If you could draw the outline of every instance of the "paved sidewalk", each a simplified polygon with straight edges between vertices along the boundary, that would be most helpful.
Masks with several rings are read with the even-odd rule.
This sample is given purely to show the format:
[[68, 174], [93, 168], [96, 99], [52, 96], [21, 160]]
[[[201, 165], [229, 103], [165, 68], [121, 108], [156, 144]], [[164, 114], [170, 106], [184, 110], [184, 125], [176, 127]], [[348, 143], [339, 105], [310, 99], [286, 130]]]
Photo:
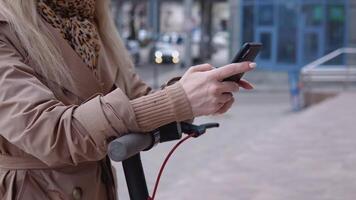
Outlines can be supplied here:
[[[161, 196], [171, 195], [179, 197], [184, 194], [177, 194], [178, 191], [185, 187], [185, 183], [193, 184], [203, 190], [204, 184], [198, 179], [194, 182], [195, 175], [204, 170], [208, 171], [216, 168], [209, 163], [214, 163], [217, 159], [234, 152], [237, 154], [241, 152], [245, 145], [255, 138], [258, 134], [264, 134], [264, 130], [267, 130], [276, 125], [280, 120], [294, 113], [290, 113], [289, 96], [286, 92], [276, 92], [272, 93], [268, 92], [244, 92], [235, 95], [237, 101], [233, 106], [229, 112], [221, 116], [216, 116], [200, 117], [195, 120], [196, 124], [211, 122], [220, 122], [220, 128], [209, 130], [207, 134], [197, 139], [188, 141], [180, 147], [169, 162], [162, 178], [158, 193], [157, 200], [171, 198], [162, 198]], [[151, 192], [159, 168], [168, 152], [177, 141], [160, 144], [150, 151], [142, 153], [142, 157], [149, 190]], [[117, 168], [118, 175], [120, 200], [128, 200], [127, 192], [122, 170], [121, 163], [113, 163]], [[218, 190], [213, 190], [212, 193], [222, 193]], [[201, 195], [199, 192], [195, 195]], [[194, 198], [186, 198], [188, 200]], [[198, 200], [202, 198], [195, 198]], [[219, 164], [224, 165], [224, 163]]]
[[[205, 200], [325, 200], [356, 200], [356, 107], [355, 102], [356, 94], [343, 94], [316, 105], [300, 113], [294, 113], [287, 112], [288, 106], [287, 99], [280, 93], [247, 93], [238, 95], [238, 105], [233, 107], [229, 114], [219, 117], [209, 117], [196, 119], [196, 123], [217, 121], [221, 123], [221, 128], [212, 130], [206, 135], [196, 140], [189, 141], [180, 148], [169, 163], [164, 173], [158, 194], [157, 199], [180, 200], [184, 199]], [[143, 158], [149, 189], [152, 190], [153, 183], [159, 167], [164, 157], [174, 143], [160, 145], [151, 151], [143, 154]], [[127, 199], [123, 177], [119, 174], [121, 199]], [[115, 163], [120, 172], [120, 167]]]
[[356, 200], [356, 94], [343, 94], [335, 98], [328, 100], [305, 111], [294, 115], [290, 115], [272, 129], [260, 134], [248, 143], [239, 147], [230, 147], [231, 151], [226, 150], [225, 154], [206, 164], [199, 172], [189, 176], [184, 176], [166, 191], [160, 191], [160, 199], [179, 200], [183, 199], [226, 200], [328, 200]]

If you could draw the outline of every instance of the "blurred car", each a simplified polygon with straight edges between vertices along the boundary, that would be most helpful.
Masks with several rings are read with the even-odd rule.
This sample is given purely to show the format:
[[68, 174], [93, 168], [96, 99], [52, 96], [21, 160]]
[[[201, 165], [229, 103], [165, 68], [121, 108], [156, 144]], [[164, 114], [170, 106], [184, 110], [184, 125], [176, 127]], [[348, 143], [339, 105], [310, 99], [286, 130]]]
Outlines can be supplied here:
[[132, 59], [135, 64], [138, 64], [140, 61], [140, 46], [138, 41], [134, 40], [126, 40], [125, 43], [125, 45], [130, 54]]
[[180, 61], [180, 55], [179, 51], [170, 44], [168, 43], [164, 43], [160, 42], [162, 43], [157, 43], [151, 52], [151, 56], [153, 63], [159, 64], [166, 63], [178, 64]]
[[183, 43], [183, 36], [180, 34], [176, 32], [171, 32], [169, 33], [165, 33], [161, 34], [159, 38], [158, 39], [159, 42], [168, 43], [174, 45], [182, 45]]
[[[178, 59], [174, 59], [179, 61], [176, 63], [185, 64], [182, 62], [184, 59], [184, 51], [185, 47], [184, 45], [185, 39], [183, 35], [179, 33], [175, 32], [171, 32], [167, 33], [163, 33], [158, 37], [158, 41], [155, 45], [156, 49], [164, 49], [159, 51], [161, 51], [173, 53], [171, 52], [176, 51], [175, 55], [177, 55], [177, 51], [178, 53]], [[198, 63], [199, 61], [199, 51], [200, 47], [201, 33], [200, 29], [197, 28], [192, 31], [192, 35], [191, 52], [193, 63]], [[158, 51], [157, 53], [158, 56], [161, 55]], [[160, 61], [159, 56], [157, 60], [158, 61]], [[156, 56], [152, 54], [153, 57], [157, 57]], [[166, 60], [161, 61], [165, 63]], [[169, 57], [168, 60], [170, 60]], [[175, 62], [170, 62], [173, 63]]]
[[150, 55], [150, 60], [154, 63], [158, 64], [167, 63], [176, 64], [180, 63], [182, 54], [183, 47], [182, 42], [183, 44], [183, 38], [179, 33], [173, 32], [169, 32], [171, 33], [163, 33], [159, 35], [157, 42], [156, 42], [151, 50]]

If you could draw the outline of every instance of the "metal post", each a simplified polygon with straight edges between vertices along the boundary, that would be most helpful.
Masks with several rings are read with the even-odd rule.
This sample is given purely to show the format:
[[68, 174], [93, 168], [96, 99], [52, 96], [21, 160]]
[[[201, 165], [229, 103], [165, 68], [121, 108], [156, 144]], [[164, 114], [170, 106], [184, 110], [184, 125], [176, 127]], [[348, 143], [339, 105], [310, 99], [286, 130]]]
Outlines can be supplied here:
[[210, 0], [201, 0], [201, 20], [202, 18], [201, 25], [201, 32], [200, 51], [200, 58], [204, 60], [210, 58], [212, 54], [212, 43], [211, 45], [212, 37], [212, 14], [213, 2]]
[[230, 8], [230, 18], [228, 26], [229, 26], [230, 37], [229, 50], [229, 59], [231, 60], [234, 55], [241, 45], [241, 30], [240, 32], [241, 24], [241, 0], [229, 0]]
[[[154, 48], [154, 46], [159, 36], [159, 20], [160, 14], [159, 16], [160, 10], [160, 4], [159, 0], [149, 0], [149, 6], [148, 4], [149, 11], [148, 9], [149, 17], [149, 27], [151, 27], [152, 38], [153, 40], [150, 48]], [[153, 72], [153, 88], [157, 88], [159, 87], [159, 83], [158, 76], [159, 76], [158, 71], [158, 67], [155, 63], [154, 65]], [[154, 55], [154, 50], [153, 53]]]
[[184, 66], [187, 67], [193, 66], [192, 65], [192, 35], [193, 23], [192, 14], [193, 0], [184, 0], [184, 12], [186, 20], [185, 29], [185, 43], [184, 53], [185, 51], [184, 58]]
[[149, 11], [148, 9], [149, 21], [149, 27], [151, 27], [152, 34], [155, 40], [156, 39], [159, 33], [159, 12], [160, 14], [159, 5], [159, 0], [149, 0], [149, 6], [148, 4]]

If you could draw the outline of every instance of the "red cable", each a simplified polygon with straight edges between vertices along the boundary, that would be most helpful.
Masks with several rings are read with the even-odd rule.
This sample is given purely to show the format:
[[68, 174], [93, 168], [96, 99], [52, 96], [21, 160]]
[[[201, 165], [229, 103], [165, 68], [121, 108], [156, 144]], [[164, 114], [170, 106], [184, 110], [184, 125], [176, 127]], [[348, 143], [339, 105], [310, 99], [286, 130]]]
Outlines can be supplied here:
[[170, 151], [166, 157], [163, 163], [162, 164], [157, 177], [154, 188], [153, 192], [152, 197], [149, 197], [148, 200], [154, 200], [158, 187], [161, 176], [166, 165], [171, 156], [178, 147], [184, 142], [191, 137], [192, 137], [192, 135], [188, 135], [177, 143]]

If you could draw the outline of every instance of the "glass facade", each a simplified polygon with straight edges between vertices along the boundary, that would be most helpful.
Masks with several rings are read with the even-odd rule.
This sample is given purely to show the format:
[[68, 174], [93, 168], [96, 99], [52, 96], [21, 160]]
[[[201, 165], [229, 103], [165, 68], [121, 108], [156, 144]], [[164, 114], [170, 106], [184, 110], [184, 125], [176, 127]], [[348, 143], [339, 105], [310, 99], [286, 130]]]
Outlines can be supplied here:
[[277, 30], [279, 34], [277, 48], [277, 62], [282, 63], [289, 63], [291, 64], [296, 63], [297, 59], [296, 55], [297, 53], [297, 39], [296, 41], [297, 35], [297, 11], [296, 3], [292, 2], [284, 4], [279, 4], [278, 7], [279, 12], [278, 13], [278, 19], [289, 19], [287, 20], [279, 20], [278, 26]]
[[[242, 12], [241, 23], [242, 43], [246, 42], [257, 41], [264, 43], [263, 49], [258, 59], [259, 65], [266, 68], [278, 70], [292, 70], [297, 69], [308, 63], [317, 59], [330, 52], [346, 45], [347, 27], [347, 5], [349, 0], [242, 0], [241, 14]], [[332, 62], [338, 63], [342, 62], [344, 58], [340, 58]]]

